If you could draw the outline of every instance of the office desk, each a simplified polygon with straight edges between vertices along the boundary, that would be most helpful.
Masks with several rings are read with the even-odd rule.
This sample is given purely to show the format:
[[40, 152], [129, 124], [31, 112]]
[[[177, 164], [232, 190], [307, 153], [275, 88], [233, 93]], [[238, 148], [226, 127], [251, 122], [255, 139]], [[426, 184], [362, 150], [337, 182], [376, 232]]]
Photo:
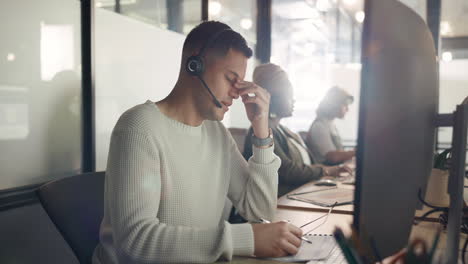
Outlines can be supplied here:
[[[282, 196], [278, 200], [278, 208], [283, 209], [299, 209], [307, 211], [328, 212], [329, 208], [300, 201], [294, 200], [287, 198], [287, 194]], [[334, 213], [348, 214], [352, 215], [354, 208], [353, 204], [343, 205], [335, 206], [333, 210]], [[288, 193], [288, 194], [305, 192], [315, 186], [314, 182], [310, 182]], [[338, 183], [337, 188], [341, 188], [354, 190], [354, 185], [349, 185]]]
[[[320, 234], [331, 234], [336, 227], [340, 227], [347, 237], [351, 234], [351, 229], [350, 227], [353, 220], [353, 215], [336, 213], [331, 213], [326, 222], [311, 233]], [[278, 208], [274, 221], [289, 220], [293, 225], [300, 226], [324, 214], [323, 212], [309, 211], [294, 209], [284, 209]], [[413, 227], [410, 236], [410, 240], [417, 238], [424, 240], [426, 244], [431, 245], [439, 227], [439, 223], [429, 222], [423, 222]], [[230, 262], [220, 262], [223, 263], [247, 264], [266, 263], [284, 263], [275, 261], [250, 258], [236, 257]], [[442, 232], [438, 247], [438, 254], [441, 255], [446, 247], [446, 233]], [[466, 235], [462, 234], [459, 247], [461, 250], [466, 237]], [[309, 228], [311, 229], [316, 226], [314, 222]], [[317, 223], [321, 222], [320, 219]], [[305, 229], [306, 232], [309, 229]]]
[[[288, 220], [296, 226], [300, 226], [327, 213], [329, 208], [316, 205], [304, 202], [289, 199], [284, 195], [278, 199], [278, 203], [275, 221]], [[351, 234], [351, 224], [353, 220], [353, 212], [354, 208], [352, 204], [335, 207], [325, 223], [312, 232], [314, 234], [331, 234], [336, 227], [340, 227], [347, 237]], [[422, 222], [412, 228], [410, 236], [410, 240], [417, 238], [424, 240], [426, 244], [431, 245], [439, 227], [439, 223], [437, 222], [437, 218], [432, 218], [433, 221], [428, 221]], [[250, 258], [235, 257], [230, 263], [240, 264], [275, 263], [285, 263], [275, 261]], [[446, 232], [442, 232], [437, 251], [439, 255], [443, 253], [446, 248]], [[303, 192], [315, 184], [312, 182], [300, 187], [290, 192], [289, 194]], [[416, 211], [415, 217], [416, 219], [431, 208], [424, 206], [422, 210]], [[347, 185], [339, 182], [337, 186], [340, 188], [354, 189], [354, 185]], [[463, 233], [460, 238], [460, 253], [467, 236]], [[304, 231], [310, 230], [323, 221], [319, 220], [315, 223], [311, 224], [310, 229], [304, 229]], [[465, 185], [468, 185], [468, 182], [465, 178]], [[461, 264], [461, 254], [459, 261]], [[464, 197], [466, 201], [468, 197]]]
[[[321, 212], [328, 212], [329, 207], [324, 207], [310, 203], [289, 199], [286, 195], [281, 196], [278, 200], [278, 209], [297, 209], [306, 211]], [[333, 213], [353, 215], [354, 208], [353, 204], [349, 204], [345, 205], [334, 206]], [[314, 182], [310, 182], [288, 193], [288, 194], [305, 192], [315, 186]], [[432, 209], [424, 205], [422, 210], [417, 210], [416, 213], [415, 218], [418, 219], [425, 213]], [[337, 188], [349, 189], [354, 190], [354, 185], [344, 184], [338, 181]], [[437, 214], [430, 216], [429, 221], [438, 221]]]
[[[314, 231], [313, 233], [331, 234], [336, 227], [340, 227], [347, 237], [351, 234], [351, 230], [350, 226], [353, 220], [352, 215], [342, 214], [333, 214], [332, 212], [326, 222]], [[432, 245], [435, 236], [440, 226], [440, 223], [424, 221], [426, 222], [421, 222], [417, 225], [413, 225], [410, 236], [410, 242], [416, 238], [422, 239], [428, 246]], [[323, 214], [322, 212], [319, 213], [308, 211], [293, 209], [278, 209], [277, 212], [276, 219], [279, 220], [286, 219], [291, 221], [291, 223], [299, 226]], [[440, 239], [437, 248], [437, 252], [439, 255], [445, 252], [447, 239], [446, 231], [442, 231]], [[460, 250], [460, 256], [459, 260], [461, 261], [461, 251], [463, 247], [463, 244], [467, 238], [467, 234], [462, 234], [460, 238], [459, 248]]]
[[[319, 212], [308, 211], [289, 209], [277, 209], [276, 215], [274, 221], [289, 220], [293, 225], [300, 226], [314, 219], [323, 215], [325, 213]], [[352, 221], [352, 215], [334, 214], [330, 214], [326, 222], [318, 228], [311, 233], [316, 234], [332, 234], [334, 228], [338, 226], [343, 229], [345, 235], [349, 235], [351, 230], [350, 229], [350, 225]], [[246, 264], [269, 263], [286, 263], [284, 262], [279, 262], [270, 260], [266, 260], [253, 258], [240, 257], [236, 257], [230, 262], [218, 262], [221, 263]], [[311, 224], [310, 229], [312, 229], [315, 225]], [[320, 219], [317, 223], [321, 223]], [[309, 229], [305, 229], [306, 231]]]

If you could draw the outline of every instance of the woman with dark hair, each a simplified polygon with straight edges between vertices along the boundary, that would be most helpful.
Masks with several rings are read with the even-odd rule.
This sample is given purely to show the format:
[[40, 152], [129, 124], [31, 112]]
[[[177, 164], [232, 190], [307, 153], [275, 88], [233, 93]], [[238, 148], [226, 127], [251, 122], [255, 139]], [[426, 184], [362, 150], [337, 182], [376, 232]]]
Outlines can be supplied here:
[[[342, 166], [337, 166], [329, 167], [316, 164], [316, 161], [299, 135], [293, 132], [286, 127], [280, 124], [280, 119], [292, 116], [294, 103], [292, 86], [285, 71], [277, 65], [269, 63], [257, 66], [254, 71], [253, 78], [253, 82], [267, 90], [271, 94], [270, 102], [269, 125], [272, 131], [274, 142], [274, 153], [281, 158], [281, 165], [279, 171], [279, 186], [278, 195], [281, 196], [306, 183], [312, 181], [317, 180], [324, 176], [338, 176], [340, 172], [348, 172], [349, 168]], [[248, 160], [252, 154], [252, 144], [251, 139], [253, 132], [250, 127], [244, 146], [244, 157]]]
[[353, 102], [354, 98], [343, 89], [335, 86], [329, 90], [319, 105], [316, 111], [317, 115], [308, 132], [306, 140], [306, 145], [316, 158], [317, 162], [330, 165], [340, 164], [352, 159], [355, 155], [355, 150], [345, 151], [343, 148], [341, 138], [333, 121], [337, 118], [343, 119], [348, 111], [348, 106]]

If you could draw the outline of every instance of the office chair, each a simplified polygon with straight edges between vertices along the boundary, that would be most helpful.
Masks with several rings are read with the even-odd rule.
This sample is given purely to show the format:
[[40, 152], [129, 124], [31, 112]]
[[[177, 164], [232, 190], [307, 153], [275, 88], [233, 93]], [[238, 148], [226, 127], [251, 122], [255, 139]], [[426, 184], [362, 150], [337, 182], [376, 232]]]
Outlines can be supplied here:
[[72, 249], [81, 263], [91, 263], [92, 256], [93, 252], [99, 241], [99, 230], [101, 221], [103, 217], [104, 186], [105, 172], [94, 172], [81, 174], [47, 183], [39, 188], [38, 195], [47, 213]]

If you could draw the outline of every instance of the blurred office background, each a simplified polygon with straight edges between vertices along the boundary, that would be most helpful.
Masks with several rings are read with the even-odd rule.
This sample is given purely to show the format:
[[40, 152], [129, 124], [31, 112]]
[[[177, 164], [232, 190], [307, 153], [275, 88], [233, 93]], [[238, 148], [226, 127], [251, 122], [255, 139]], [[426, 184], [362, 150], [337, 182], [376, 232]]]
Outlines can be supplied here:
[[[92, 28], [83, 27], [82, 2], [77, 0], [3, 0], [0, 4], [0, 30], [2, 37], [0, 48], [0, 191], [44, 182], [48, 180], [69, 176], [88, 169], [105, 170], [111, 131], [121, 113], [131, 107], [148, 99], [155, 101], [162, 99], [169, 93], [177, 77], [183, 41], [187, 33], [204, 19], [224, 21], [243, 35], [254, 50], [254, 58], [249, 61], [246, 79], [250, 81], [254, 66], [269, 61], [280, 65], [288, 72], [294, 88], [296, 102], [294, 116], [283, 121], [294, 131], [306, 131], [315, 117], [315, 109], [329, 87], [338, 85], [349, 91], [356, 99], [345, 119], [336, 122], [346, 146], [351, 147], [356, 145], [357, 133], [360, 79], [360, 59], [362, 24], [365, 17], [363, 0], [94, 0]], [[439, 31], [440, 83], [439, 112], [444, 113], [451, 112], [468, 94], [468, 3], [463, 0], [442, 1], [441, 9], [435, 10], [430, 4], [433, 0], [401, 0], [424, 18], [429, 14], [441, 12]], [[248, 128], [249, 124], [241, 101], [235, 103], [223, 122], [228, 127]], [[451, 129], [441, 128], [438, 134], [438, 149], [449, 148], [451, 141]], [[94, 35], [92, 48], [93, 60], [83, 65], [82, 57], [89, 52], [87, 39], [82, 34]], [[94, 108], [91, 116], [83, 114], [83, 110]], [[93, 87], [83, 72], [93, 77]]]

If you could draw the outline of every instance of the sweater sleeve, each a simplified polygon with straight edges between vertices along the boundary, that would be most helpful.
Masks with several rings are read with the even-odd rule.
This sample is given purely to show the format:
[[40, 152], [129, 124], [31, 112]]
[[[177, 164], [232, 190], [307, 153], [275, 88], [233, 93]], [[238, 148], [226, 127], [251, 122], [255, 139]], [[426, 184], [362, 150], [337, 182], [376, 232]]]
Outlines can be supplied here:
[[278, 169], [282, 161], [274, 154], [274, 146], [264, 149], [253, 146], [252, 149], [253, 155], [246, 161], [236, 146], [233, 138], [229, 136], [231, 142], [229, 143], [232, 162], [229, 173], [231, 174], [228, 196], [243, 217], [250, 221], [257, 221], [261, 218], [269, 220], [273, 219], [276, 210], [277, 202], [278, 178]]
[[[227, 222], [223, 222], [215, 228], [202, 228], [183, 226], [176, 226], [161, 222], [158, 218], [157, 214], [160, 204], [161, 190], [160, 157], [158, 149], [148, 136], [140, 132], [130, 131], [116, 131], [112, 134], [106, 178], [106, 204], [112, 225], [113, 241], [119, 263], [181, 263], [185, 262], [196, 263], [214, 262], [220, 258], [231, 260], [233, 254], [252, 254], [253, 242], [253, 234], [250, 224], [231, 225]], [[262, 157], [267, 159], [272, 157]]]

